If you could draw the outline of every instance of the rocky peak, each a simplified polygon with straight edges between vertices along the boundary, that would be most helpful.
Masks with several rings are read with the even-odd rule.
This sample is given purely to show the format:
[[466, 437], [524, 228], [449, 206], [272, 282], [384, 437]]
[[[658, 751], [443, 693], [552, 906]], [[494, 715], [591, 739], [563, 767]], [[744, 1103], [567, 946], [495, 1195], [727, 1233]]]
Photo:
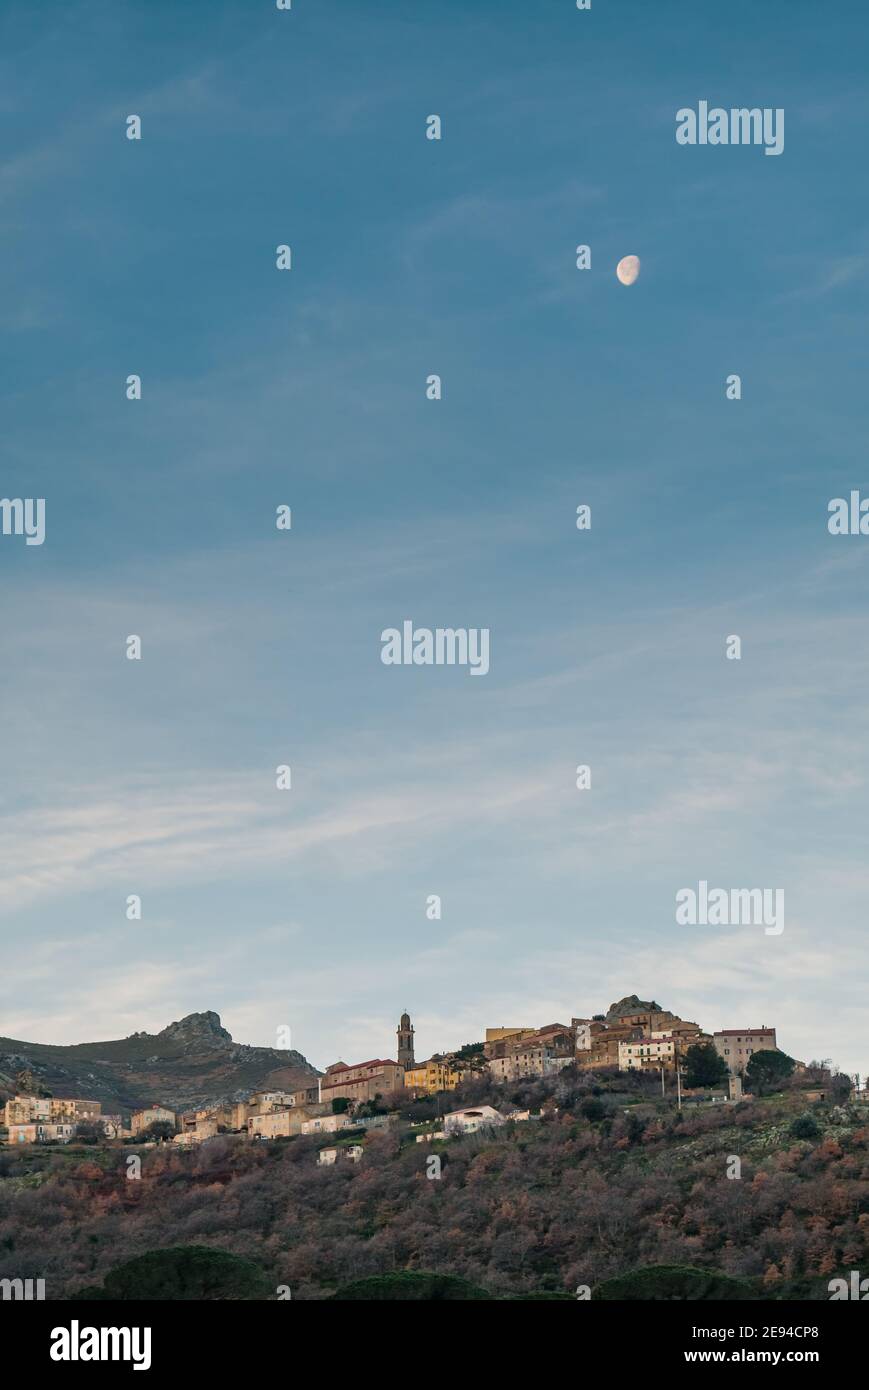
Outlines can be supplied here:
[[233, 1042], [232, 1036], [221, 1024], [220, 1016], [215, 1011], [206, 1011], [187, 1015], [179, 1021], [172, 1022], [157, 1035], [161, 1038], [179, 1041], [185, 1043], [209, 1043], [213, 1045], [229, 1044]]
[[662, 1012], [660, 1005], [654, 1001], [643, 1001], [636, 994], [622, 998], [610, 1006], [606, 1018], [610, 1020], [643, 1012]]

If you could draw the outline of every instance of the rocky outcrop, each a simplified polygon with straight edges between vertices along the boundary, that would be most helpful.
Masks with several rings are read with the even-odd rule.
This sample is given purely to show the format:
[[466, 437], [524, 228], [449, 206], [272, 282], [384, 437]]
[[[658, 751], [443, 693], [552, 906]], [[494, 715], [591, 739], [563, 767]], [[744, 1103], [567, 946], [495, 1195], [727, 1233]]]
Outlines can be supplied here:
[[124, 1039], [59, 1047], [0, 1038], [0, 1103], [17, 1089], [15, 1079], [25, 1070], [31, 1079], [31, 1093], [49, 1092], [58, 1097], [82, 1097], [100, 1101], [106, 1113], [125, 1112], [156, 1101], [177, 1111], [240, 1098], [256, 1089], [270, 1087], [291, 1089], [309, 1084], [320, 1073], [297, 1051], [248, 1046], [235, 1042], [215, 1011], [187, 1015], [155, 1034], [137, 1032]]
[[660, 1005], [654, 1001], [643, 1001], [636, 994], [622, 998], [610, 1006], [606, 1016], [608, 1022], [640, 1012], [662, 1012]]

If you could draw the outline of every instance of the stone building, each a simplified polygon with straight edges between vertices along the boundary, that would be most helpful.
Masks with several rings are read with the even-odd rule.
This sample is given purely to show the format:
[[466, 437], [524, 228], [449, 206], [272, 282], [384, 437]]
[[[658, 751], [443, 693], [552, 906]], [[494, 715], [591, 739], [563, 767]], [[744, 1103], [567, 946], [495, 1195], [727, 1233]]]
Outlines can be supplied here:
[[38, 1122], [55, 1124], [87, 1119], [98, 1119], [101, 1113], [101, 1103], [93, 1100], [50, 1097], [37, 1097], [17, 1094], [5, 1103], [5, 1123], [7, 1128], [13, 1124], [27, 1124]]
[[176, 1121], [175, 1112], [159, 1104], [155, 1104], [134, 1113], [131, 1120], [131, 1127], [133, 1135], [139, 1134], [146, 1130], [153, 1124], [159, 1122], [171, 1124], [174, 1128]]
[[742, 1075], [753, 1053], [764, 1050], [777, 1050], [776, 1035], [775, 1029], [764, 1026], [758, 1029], [729, 1029], [716, 1031], [713, 1035], [713, 1042], [716, 1050], [723, 1059], [732, 1075]]
[[397, 1031], [397, 1055], [398, 1065], [406, 1070], [414, 1066], [414, 1030], [408, 1012], [403, 1012]]
[[351, 1067], [340, 1061], [328, 1067], [320, 1082], [320, 1097], [323, 1102], [330, 1102], [334, 1099], [345, 1098], [355, 1101], [373, 1101], [378, 1095], [385, 1096], [404, 1087], [404, 1068], [392, 1060], [374, 1059]]

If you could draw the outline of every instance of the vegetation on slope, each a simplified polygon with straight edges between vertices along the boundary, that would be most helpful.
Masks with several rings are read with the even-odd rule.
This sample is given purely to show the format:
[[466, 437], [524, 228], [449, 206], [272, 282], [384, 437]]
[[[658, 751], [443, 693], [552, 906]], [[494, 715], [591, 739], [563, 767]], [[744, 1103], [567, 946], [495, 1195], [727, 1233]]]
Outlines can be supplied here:
[[[470, 1083], [460, 1100], [543, 1107], [542, 1118], [434, 1146], [442, 1164], [441, 1178], [428, 1179], [430, 1144], [415, 1144], [413, 1134], [369, 1134], [361, 1163], [317, 1166], [318, 1139], [307, 1137], [257, 1144], [222, 1135], [187, 1153], [167, 1144], [142, 1153], [141, 1179], [126, 1177], [129, 1148], [9, 1152], [0, 1155], [0, 1277], [45, 1277], [48, 1298], [72, 1296], [82, 1287], [100, 1285], [117, 1265], [172, 1245], [191, 1245], [255, 1261], [273, 1298], [279, 1285], [289, 1286], [294, 1299], [324, 1299], [358, 1281], [407, 1273], [460, 1278], [495, 1298], [571, 1294], [587, 1284], [599, 1297], [626, 1275], [641, 1298], [671, 1275], [641, 1273], [651, 1266], [689, 1268], [718, 1288], [714, 1275], [746, 1281], [759, 1297], [826, 1297], [829, 1278], [869, 1264], [869, 1115], [861, 1105], [810, 1104], [798, 1091], [680, 1114], [659, 1100], [651, 1078], [569, 1072], [499, 1091], [483, 1077]], [[814, 1134], [793, 1122], [808, 1111], [818, 1131]]]

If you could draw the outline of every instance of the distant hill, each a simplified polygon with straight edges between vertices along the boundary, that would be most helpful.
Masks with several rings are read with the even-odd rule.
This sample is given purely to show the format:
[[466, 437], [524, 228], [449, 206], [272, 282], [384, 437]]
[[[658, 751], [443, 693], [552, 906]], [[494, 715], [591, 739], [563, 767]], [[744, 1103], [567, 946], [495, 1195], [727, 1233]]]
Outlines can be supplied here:
[[298, 1051], [256, 1047], [235, 1043], [215, 1012], [192, 1013], [154, 1035], [143, 1032], [118, 1040], [59, 1046], [0, 1038], [0, 1103], [16, 1091], [18, 1075], [27, 1071], [37, 1087], [59, 1097], [83, 1097], [100, 1101], [105, 1112], [125, 1112], [156, 1100], [178, 1111], [209, 1103], [237, 1099], [260, 1087], [301, 1087], [320, 1074]]

